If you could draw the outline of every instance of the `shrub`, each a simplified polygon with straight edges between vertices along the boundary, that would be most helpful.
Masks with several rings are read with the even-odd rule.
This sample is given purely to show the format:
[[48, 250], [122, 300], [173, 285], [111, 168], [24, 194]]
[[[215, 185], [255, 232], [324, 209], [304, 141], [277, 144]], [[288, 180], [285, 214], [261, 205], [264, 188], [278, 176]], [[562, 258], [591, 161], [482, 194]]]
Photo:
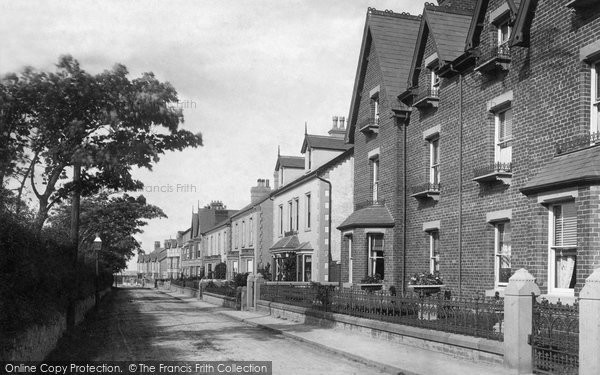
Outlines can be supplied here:
[[226, 263], [222, 263], [224, 262], [220, 263], [215, 266], [214, 277], [216, 279], [217, 279], [221, 280], [226, 278], [226, 269], [227, 271]]
[[247, 272], [245, 273], [239, 273], [234, 276], [233, 281], [234, 285], [237, 287], [243, 287], [247, 285], [247, 280], [249, 273]]

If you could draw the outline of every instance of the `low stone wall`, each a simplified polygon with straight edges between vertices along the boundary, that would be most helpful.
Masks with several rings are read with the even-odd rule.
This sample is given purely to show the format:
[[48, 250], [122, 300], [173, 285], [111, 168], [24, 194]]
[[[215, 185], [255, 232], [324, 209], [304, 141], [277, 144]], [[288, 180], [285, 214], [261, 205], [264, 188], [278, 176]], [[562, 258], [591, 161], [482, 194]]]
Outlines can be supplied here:
[[220, 306], [229, 307], [229, 308], [238, 309], [239, 307], [234, 297], [230, 297], [212, 293], [204, 292], [202, 295], [202, 300], [209, 303]]
[[502, 364], [504, 356], [504, 347], [502, 342], [480, 338], [425, 329], [350, 316], [341, 314], [327, 313], [300, 307], [259, 300], [257, 304], [257, 310], [276, 317], [300, 323], [350, 331], [368, 336], [393, 342], [439, 352], [463, 359], [492, 364]]
[[[0, 361], [42, 361], [55, 347], [58, 341], [67, 330], [66, 319], [66, 314], [56, 314], [45, 325], [36, 325], [31, 327], [25, 331], [10, 339], [2, 340], [0, 344]], [[95, 306], [95, 296], [93, 295], [78, 302], [75, 307], [75, 324], [78, 325], [85, 319], [85, 315]], [[101, 299], [112, 289], [108, 288], [100, 292]]]
[[171, 284], [168, 288], [164, 288], [170, 290], [168, 291], [172, 291], [192, 297], [199, 298], [201, 297], [201, 292], [197, 289], [190, 288], [188, 287], [184, 287], [176, 285]]

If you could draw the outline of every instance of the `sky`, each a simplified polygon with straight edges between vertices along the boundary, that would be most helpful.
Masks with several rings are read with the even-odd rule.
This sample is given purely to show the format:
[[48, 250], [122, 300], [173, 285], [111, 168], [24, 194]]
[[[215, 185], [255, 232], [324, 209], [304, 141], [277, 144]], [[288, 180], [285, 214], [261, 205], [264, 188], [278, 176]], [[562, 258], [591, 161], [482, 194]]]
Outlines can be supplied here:
[[[137, 237], [147, 252], [152, 250], [154, 242], [176, 237], [176, 232], [190, 227], [192, 210], [218, 199], [230, 209], [238, 209], [250, 203], [250, 189], [260, 177], [272, 180], [279, 145], [283, 155], [300, 155], [305, 123], [310, 134], [326, 134], [332, 124], [332, 116], [348, 116], [367, 8], [421, 14], [425, 0], [299, 0], [91, 1], [16, 1], [0, 0], [0, 75], [21, 70], [25, 65], [52, 72], [60, 55], [71, 54], [89, 73], [98, 73], [118, 63], [125, 64], [132, 80], [145, 72], [153, 72], [159, 80], [169, 82], [176, 88], [185, 120], [181, 127], [203, 135], [204, 147], [165, 154], [152, 170], [134, 170], [134, 176], [146, 185], [144, 193], [149, 202], [162, 208], [169, 218], [152, 220]], [[135, 257], [128, 268], [135, 269]]]

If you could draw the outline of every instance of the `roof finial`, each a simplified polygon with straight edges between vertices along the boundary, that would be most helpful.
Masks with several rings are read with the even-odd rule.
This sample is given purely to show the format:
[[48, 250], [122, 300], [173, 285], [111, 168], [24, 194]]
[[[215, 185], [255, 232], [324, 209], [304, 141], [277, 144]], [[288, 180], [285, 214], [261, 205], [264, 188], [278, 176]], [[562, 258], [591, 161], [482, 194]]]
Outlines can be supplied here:
[[305, 135], [307, 135], [307, 121], [305, 121]]
[[280, 145], [278, 145], [278, 154], [277, 154], [279, 158], [280, 154]]

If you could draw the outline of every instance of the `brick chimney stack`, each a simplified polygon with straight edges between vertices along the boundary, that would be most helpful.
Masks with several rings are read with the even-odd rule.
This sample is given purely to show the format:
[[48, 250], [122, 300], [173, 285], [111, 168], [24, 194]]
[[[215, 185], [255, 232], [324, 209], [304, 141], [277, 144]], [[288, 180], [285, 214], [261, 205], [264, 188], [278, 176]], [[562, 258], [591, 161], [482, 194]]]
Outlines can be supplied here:
[[155, 241], [154, 244], [154, 250], [157, 250], [161, 248], [161, 242], [159, 241]]
[[267, 179], [259, 179], [257, 180], [257, 184], [256, 186], [251, 188], [251, 203], [253, 204], [257, 203], [269, 195], [271, 191], [271, 189], [269, 185], [269, 180]]

